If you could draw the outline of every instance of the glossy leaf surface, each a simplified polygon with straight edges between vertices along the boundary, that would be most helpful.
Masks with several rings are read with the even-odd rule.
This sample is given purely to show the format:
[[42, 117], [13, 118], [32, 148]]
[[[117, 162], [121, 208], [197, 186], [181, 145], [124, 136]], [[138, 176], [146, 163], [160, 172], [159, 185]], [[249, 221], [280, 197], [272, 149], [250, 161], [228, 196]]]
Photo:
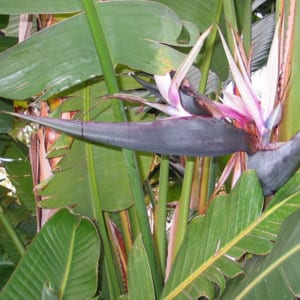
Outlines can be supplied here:
[[7, 14], [35, 13], [65, 13], [74, 12], [82, 10], [81, 0], [62, 0], [64, 1], [56, 0], [52, 1], [46, 0], [38, 1], [40, 0], [28, 0], [22, 1], [14, 0], [10, 1], [0, 0], [1, 12]]
[[228, 286], [226, 292], [221, 299], [249, 299], [253, 300], [264, 299], [295, 299], [300, 294], [299, 283], [300, 272], [299, 268], [300, 260], [300, 245], [299, 241], [300, 229], [300, 209], [286, 219], [281, 228], [276, 242], [270, 254], [264, 258], [255, 258], [249, 261], [246, 267], [246, 274], [232, 281]]
[[[189, 224], [187, 235], [179, 252], [168, 280], [163, 295], [163, 299], [170, 299], [175, 296], [179, 297], [186, 292], [190, 285], [200, 276], [205, 276], [208, 271], [212, 268], [217, 268], [221, 273], [226, 274], [237, 266], [235, 262], [230, 259], [225, 260], [226, 264], [221, 263], [226, 259], [225, 253], [237, 259], [246, 252], [258, 254], [267, 254], [270, 250], [272, 245], [271, 241], [276, 240], [280, 226], [285, 218], [300, 207], [300, 189], [299, 187], [300, 177], [298, 173], [283, 187], [276, 194], [272, 203], [268, 209], [261, 215], [262, 207], [262, 194], [256, 177], [254, 172], [251, 171], [244, 174], [229, 196], [218, 196], [209, 208], [205, 217], [197, 217]], [[209, 295], [209, 289], [198, 295]], [[238, 271], [231, 273], [236, 276]]]
[[[2, 66], [0, 73], [0, 96], [11, 99], [24, 99], [42, 92], [44, 98], [67, 89], [88, 79], [103, 75], [98, 59], [93, 41], [88, 25], [85, 14], [82, 13], [60, 22], [36, 34], [10, 50], [0, 54], [0, 62]], [[166, 7], [154, 2], [140, 1], [123, 1], [119, 2], [98, 2], [97, 5], [102, 7], [98, 12], [102, 21], [113, 63], [122, 64], [154, 74], [163, 74], [177, 67], [183, 58], [183, 54], [165, 45], [170, 43], [175, 45], [182, 28], [182, 24], [177, 16]], [[131, 55], [134, 50], [135, 55]]]
[[153, 285], [150, 266], [148, 261], [147, 254], [144, 247], [141, 236], [139, 235], [133, 245], [131, 249], [130, 254], [128, 260], [128, 293], [129, 299], [155, 299], [154, 287]]
[[97, 286], [97, 263], [99, 258], [100, 248], [100, 242], [95, 228], [91, 221], [85, 218], [80, 219], [65, 209], [63, 209], [54, 215], [43, 228], [32, 243], [5, 287], [0, 295], [0, 299], [41, 299], [45, 284], [50, 284], [60, 298], [69, 299], [84, 299], [92, 297], [95, 294]]
[[[188, 231], [177, 256], [163, 293], [163, 299], [171, 299], [175, 296], [180, 297], [181, 293], [185, 294], [185, 289], [197, 278], [203, 275], [220, 258], [232, 248], [246, 235], [246, 230], [256, 219], [260, 214], [262, 210], [263, 200], [262, 193], [256, 176], [254, 172], [250, 172], [243, 176], [230, 195], [217, 197], [209, 208], [205, 217], [196, 217], [188, 227]], [[265, 245], [265, 251], [269, 251], [267, 242]], [[208, 290], [202, 296], [208, 295]]]

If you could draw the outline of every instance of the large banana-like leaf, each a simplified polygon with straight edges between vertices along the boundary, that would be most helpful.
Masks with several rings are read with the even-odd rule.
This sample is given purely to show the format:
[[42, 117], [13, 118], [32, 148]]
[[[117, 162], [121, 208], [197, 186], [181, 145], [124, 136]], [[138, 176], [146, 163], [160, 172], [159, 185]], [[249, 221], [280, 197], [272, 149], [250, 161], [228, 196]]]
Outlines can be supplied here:
[[[219, 0], [213, 0], [209, 1], [203, 0], [197, 0], [191, 1], [179, 0], [175, 1], [169, 0], [159, 0], [158, 2], [165, 4], [175, 12], [181, 19], [189, 21], [198, 26], [198, 28], [202, 31], [209, 27], [211, 24], [215, 23], [217, 8]], [[254, 71], [261, 67], [266, 63], [268, 56], [275, 26], [275, 16], [272, 14], [261, 19], [253, 24], [252, 35], [253, 50], [252, 57], [252, 70]], [[226, 60], [222, 45], [218, 39], [217, 40], [214, 49], [215, 54], [214, 54], [211, 66], [212, 70], [222, 79], [226, 79], [228, 75], [228, 64], [223, 62]], [[242, 21], [245, 11], [244, 2], [235, 3], [236, 14]], [[219, 26], [223, 28], [225, 22], [221, 19]], [[240, 32], [244, 31], [240, 27]], [[227, 3], [222, 4], [227, 6]]]
[[[163, 299], [181, 298], [200, 276], [205, 283], [204, 288], [198, 296], [211, 296], [211, 282], [216, 283], [223, 291], [222, 280], [228, 271], [237, 267], [236, 263], [227, 256], [239, 258], [246, 252], [258, 254], [265, 254], [269, 252], [272, 245], [271, 241], [276, 239], [279, 229], [284, 219], [300, 207], [300, 177], [297, 173], [276, 195], [270, 207], [261, 215], [263, 202], [261, 190], [254, 172], [250, 171], [243, 174], [237, 185], [229, 195], [217, 197], [209, 208], [205, 217], [196, 217], [188, 227], [187, 235], [184, 240], [177, 256], [163, 292]], [[237, 270], [230, 275], [238, 275]]]
[[[102, 75], [102, 72], [85, 14], [81, 13], [58, 23], [38, 33], [16, 46], [0, 54], [1, 69], [0, 74], [0, 95], [6, 98], [15, 99], [24, 99], [36, 95], [40, 92], [44, 92], [44, 98], [67, 89], [88, 79]], [[165, 44], [175, 45], [182, 29], [182, 24], [176, 14], [166, 7], [158, 3], [147, 1], [124, 1], [108, 2], [97, 2], [99, 18], [101, 18], [112, 60], [115, 65], [122, 64], [154, 74], [163, 74], [178, 67], [184, 55]]]
[[13, 14], [11, 15], [26, 13], [66, 13], [77, 12], [83, 10], [80, 0], [62, 0], [64, 1], [57, 0], [51, 1], [53, 0], [45, 0], [41, 1], [37, 0], [28, 0], [22, 1], [14, 0], [10, 1], [0, 0], [1, 13], [6, 14]]
[[[209, 2], [205, 0], [196, 0], [190, 1], [180, 0], [176, 1], [168, 0], [159, 0], [158, 2], [162, 3], [166, 5], [174, 11], [181, 19], [189, 21], [198, 26], [199, 30], [203, 31], [207, 28], [212, 24], [216, 24], [218, 21], [218, 9], [220, 1], [218, 0], [210, 0]], [[223, 80], [227, 79], [228, 75], [228, 66], [222, 46], [218, 38], [214, 47], [214, 53], [213, 58], [211, 64], [211, 69]], [[222, 27], [224, 24], [217, 24]]]
[[71, 213], [67, 209], [62, 209], [50, 219], [37, 236], [30, 246], [6, 285], [0, 295], [0, 299], [42, 299], [42, 294], [51, 294], [58, 299], [89, 299], [95, 294], [97, 287], [97, 269], [100, 252], [100, 242], [95, 227], [91, 221], [85, 218], [80, 218]]
[[231, 281], [221, 299], [247, 299], [255, 300], [264, 299], [268, 300], [275, 299], [295, 299], [299, 297], [300, 291], [299, 283], [300, 273], [299, 265], [300, 263], [300, 243], [299, 239], [300, 233], [300, 210], [298, 210], [285, 220], [281, 228], [276, 242], [270, 254], [266, 257], [256, 257], [248, 262], [246, 266], [245, 275]]
[[196, 0], [187, 2], [183, 0], [176, 1], [168, 0], [159, 0], [158, 2], [162, 3], [166, 5], [177, 13], [180, 18], [191, 22], [196, 24], [201, 30], [205, 30], [207, 28], [213, 23], [214, 19], [216, 13], [219, 0], [213, 0], [209, 1], [203, 0]]
[[128, 293], [129, 299], [155, 299], [155, 295], [150, 266], [146, 252], [143, 244], [142, 237], [139, 235], [132, 246], [128, 260]]
[[[75, 210], [81, 214], [92, 217], [93, 215], [93, 200], [96, 190], [101, 200], [102, 209], [108, 211], [117, 211], [125, 209], [133, 205], [133, 198], [123, 159], [122, 152], [120, 149], [109, 149], [74, 140], [71, 149], [65, 152], [66, 155], [60, 163], [58, 167], [59, 171], [54, 174], [50, 179], [40, 184], [36, 193], [47, 198], [41, 202], [41, 206], [45, 208], [54, 208], [75, 205]], [[95, 177], [95, 181], [91, 181], [91, 176]], [[91, 164], [96, 167], [91, 169]]]

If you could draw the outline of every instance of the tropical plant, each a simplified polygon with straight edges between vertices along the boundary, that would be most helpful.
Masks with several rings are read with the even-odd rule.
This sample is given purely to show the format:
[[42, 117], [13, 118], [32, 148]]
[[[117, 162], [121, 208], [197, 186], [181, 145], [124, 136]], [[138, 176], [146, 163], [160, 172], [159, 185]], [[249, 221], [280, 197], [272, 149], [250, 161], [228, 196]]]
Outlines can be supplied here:
[[[299, 101], [297, 85], [300, 81], [296, 61], [299, 51], [298, 30], [300, 3], [294, 0], [260, 1], [211, 0], [207, 1], [75, 1], [0, 1], [0, 52], [1, 164], [10, 184], [1, 188], [0, 217], [0, 299], [127, 299], [197, 299], [203, 297], [210, 299], [295, 299], [299, 294], [299, 239], [300, 176], [296, 172], [300, 163], [299, 127], [296, 107]], [[256, 87], [254, 74], [264, 73], [264, 86], [262, 90]]]

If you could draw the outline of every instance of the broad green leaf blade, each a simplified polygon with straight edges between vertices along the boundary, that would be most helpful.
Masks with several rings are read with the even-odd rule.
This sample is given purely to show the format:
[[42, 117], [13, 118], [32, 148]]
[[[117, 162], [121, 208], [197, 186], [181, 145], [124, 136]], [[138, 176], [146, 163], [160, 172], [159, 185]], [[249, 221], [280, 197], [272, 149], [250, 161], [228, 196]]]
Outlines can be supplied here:
[[17, 44], [18, 42], [17, 38], [13, 37], [0, 37], [0, 52], [5, 50]]
[[210, 0], [212, 1], [200, 0], [189, 1], [181, 0], [176, 1], [168, 0], [159, 0], [158, 2], [162, 3], [166, 5], [171, 9], [175, 11], [181, 19], [192, 22], [198, 26], [201, 31], [206, 29], [213, 23], [219, 0]]
[[[253, 182], [253, 172], [246, 172], [241, 179], [231, 194], [226, 197], [216, 198], [214, 203], [210, 208], [205, 217], [195, 219], [189, 227], [186, 239], [175, 261], [169, 280], [166, 285], [166, 289], [169, 288], [171, 292], [168, 294], [164, 291], [164, 299], [168, 299], [181, 292], [185, 292], [185, 288], [195, 279], [203, 274], [211, 267], [217, 267], [222, 270], [223, 274], [229, 277], [237, 276], [240, 273], [238, 267], [234, 261], [224, 260], [227, 256], [221, 256], [226, 253], [238, 259], [245, 251], [260, 254], [267, 254], [271, 247], [271, 240], [276, 240], [281, 225], [286, 217], [290, 215], [300, 208], [300, 174], [296, 173], [276, 194], [270, 204], [262, 215], [259, 215], [258, 211], [261, 206], [260, 194], [257, 183]], [[254, 205], [251, 209], [239, 209], [240, 202], [245, 200], [249, 206]], [[229, 239], [227, 244], [222, 249], [222, 244], [225, 240]], [[235, 233], [230, 239], [230, 230]], [[240, 226], [245, 226], [243, 230], [239, 231]], [[169, 287], [172, 283], [174, 286], [173, 290]], [[240, 200], [236, 198], [238, 192]], [[253, 216], [255, 209], [257, 216]], [[236, 220], [232, 219], [235, 214]], [[230, 207], [230, 203], [235, 207]], [[226, 218], [225, 222], [222, 218]], [[247, 189], [247, 182], [249, 185]], [[249, 222], [247, 226], [244, 225]]]
[[13, 15], [25, 13], [30, 13], [34, 14], [43, 13], [65, 13], [81, 11], [82, 9], [81, 0], [40, 0], [42, 1], [36, 0], [23, 0], [25, 1], [11, 0], [13, 1], [0, 0], [0, 12], [3, 14], [13, 14]]
[[[0, 119], [0, 134], [8, 134], [11, 130], [13, 126], [13, 118], [12, 118], [9, 116], [2, 116]], [[0, 98], [0, 110], [9, 111], [13, 111], [13, 103], [10, 101], [3, 99]], [[1, 141], [0, 148], [0, 155], [3, 155], [3, 150], [1, 149], [5, 149], [5, 146], [2, 146], [6, 144], [6, 143]]]
[[268, 206], [259, 223], [253, 230], [250, 234], [262, 237], [272, 240], [276, 240], [278, 233], [284, 219], [288, 216], [293, 213], [300, 208], [300, 173], [296, 173], [284, 186], [279, 189]]
[[276, 242], [270, 254], [264, 258], [251, 260], [248, 264], [248, 271], [245, 276], [236, 279], [232, 281], [223, 295], [222, 299], [249, 299], [253, 300], [266, 299], [295, 299], [300, 293], [299, 283], [300, 273], [299, 265], [300, 263], [300, 243], [299, 239], [300, 233], [300, 210], [299, 210], [288, 217], [284, 222], [281, 228]]
[[198, 299], [200, 294], [201, 295], [205, 296], [204, 297], [208, 299], [212, 299], [214, 295], [214, 288], [213, 286], [206, 276], [198, 276], [193, 283], [189, 285], [185, 292], [180, 294], [173, 299], [179, 300], [183, 300]]
[[95, 294], [97, 287], [97, 275], [98, 261], [100, 253], [100, 242], [95, 228], [92, 222], [85, 218], [80, 218], [71, 213], [67, 209], [63, 209], [52, 217], [40, 232], [30, 246], [6, 285], [0, 295], [0, 299], [41, 299], [44, 284], [48, 283], [58, 291], [60, 298], [67, 299], [86, 299], [91, 297]]
[[7, 28], [7, 26], [9, 22], [9, 15], [1, 14], [0, 15], [0, 29], [4, 29], [6, 26]]
[[[220, 1], [218, 0], [212, 0], [208, 1], [204, 0], [197, 0], [191, 1], [179, 0], [175, 1], [169, 0], [159, 0], [158, 2], [162, 3], [166, 5], [171, 9], [183, 20], [189, 21], [197, 26], [201, 32], [207, 29], [211, 25], [216, 23], [216, 18], [218, 6]], [[221, 44], [218, 40], [214, 48], [214, 52], [213, 59], [211, 65], [211, 69], [224, 81], [228, 76], [228, 66], [223, 49]], [[220, 23], [219, 26], [223, 26]]]
[[[0, 62], [2, 67], [0, 71], [0, 95], [9, 99], [25, 99], [42, 92], [45, 98], [92, 78], [102, 75], [102, 72], [85, 15], [82, 13], [54, 25], [34, 35], [20, 44], [0, 54]], [[98, 2], [97, 6], [102, 5], [100, 14], [111, 55], [114, 65], [121, 64], [154, 74], [163, 74], [177, 67], [184, 57], [181, 53], [166, 45], [166, 43], [176, 44], [176, 40], [180, 34], [182, 27], [180, 20], [172, 11], [158, 3], [145, 1], [121, 1], [119, 2]]]
[[242, 177], [230, 195], [217, 197], [209, 208], [205, 217], [198, 217], [193, 220], [188, 228], [187, 234], [176, 258], [169, 277], [163, 292], [163, 299], [171, 299], [176, 296], [186, 292], [186, 288], [211, 267], [225, 254], [247, 235], [252, 224], [260, 215], [262, 210], [263, 202], [262, 192], [260, 188], [258, 180], [254, 172], [247, 172]]
[[[133, 200], [124, 162], [122, 152], [120, 149], [107, 148], [99, 146], [94, 146], [78, 140], [74, 140], [71, 150], [67, 154], [59, 165], [60, 171], [53, 176], [46, 186], [43, 187], [38, 193], [42, 196], [48, 197], [48, 199], [41, 202], [42, 207], [49, 208], [63, 207], [70, 205], [76, 205], [76, 210], [82, 214], [92, 217], [93, 213], [92, 199], [94, 195], [92, 183], [88, 180], [91, 170], [88, 169], [88, 160], [93, 160], [95, 167], [95, 173], [97, 184], [96, 188], [98, 191], [101, 201], [103, 210], [112, 211], [117, 211], [125, 209], [133, 205]], [[92, 155], [89, 151], [88, 147], [92, 147]]]
[[144, 299], [155, 299], [155, 294], [152, 279], [151, 271], [147, 255], [143, 244], [141, 235], [139, 235], [135, 241], [131, 249], [128, 260], [128, 293], [129, 299], [135, 300]]
[[8, 256], [3, 254], [4, 253], [0, 253], [0, 288], [1, 290], [9, 278], [15, 267], [15, 264], [10, 260]]

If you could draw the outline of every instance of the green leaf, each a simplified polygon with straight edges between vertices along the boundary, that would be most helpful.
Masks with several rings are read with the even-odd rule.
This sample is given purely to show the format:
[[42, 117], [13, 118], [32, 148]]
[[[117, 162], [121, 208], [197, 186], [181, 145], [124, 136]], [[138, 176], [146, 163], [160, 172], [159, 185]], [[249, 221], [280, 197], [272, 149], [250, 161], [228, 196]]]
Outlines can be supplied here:
[[7, 28], [7, 26], [9, 22], [9, 15], [0, 14], [0, 29], [4, 29], [6, 26]]
[[9, 278], [15, 267], [15, 265], [8, 257], [8, 255], [5, 255], [0, 252], [0, 288], [1, 290]]
[[25, 239], [21, 242], [19, 238], [23, 233], [17, 229], [17, 224], [25, 223], [26, 215], [29, 212], [17, 203], [17, 198], [10, 196], [11, 190], [1, 185], [0, 186], [0, 253], [2, 252], [8, 256], [15, 264], [19, 261], [24, 251], [23, 245], [25, 241], [28, 242], [29, 238], [25, 233], [24, 235]]
[[[9, 117], [11, 116], [6, 116], [2, 115], [0, 119], [0, 134], [6, 134], [10, 132], [12, 128], [13, 124], [13, 118]], [[13, 111], [13, 105], [11, 101], [3, 99], [0, 98], [0, 110], [5, 111]], [[5, 144], [1, 141], [2, 139], [0, 141], [0, 150], [1, 152], [1, 149], [5, 148], [5, 145], [3, 148], [3, 144]], [[2, 155], [4, 154], [0, 152], [0, 155]], [[1, 40], [1, 36], [0, 38]]]
[[[201, 32], [205, 30], [211, 25], [216, 23], [216, 18], [219, 0], [210, 0], [209, 2], [205, 0], [195, 0], [191, 1], [179, 0], [175, 1], [169, 0], [159, 0], [158, 2], [162, 3], [166, 5], [171, 9], [183, 20], [188, 21], [196, 25]], [[228, 66], [222, 46], [218, 38], [214, 47], [214, 52], [213, 59], [211, 65], [211, 69], [223, 80], [227, 79], [228, 75]], [[223, 24], [217, 24], [222, 27], [223, 27]]]
[[141, 234], [136, 239], [131, 249], [128, 260], [128, 293], [129, 299], [137, 300], [142, 299], [155, 299], [154, 285], [152, 279], [151, 271], [146, 251], [143, 244]]
[[15, 37], [10, 37], [0, 36], [0, 52], [5, 50], [17, 44], [18, 43], [18, 39]]
[[1, 135], [0, 146], [0, 153], [1, 157], [6, 158], [1, 162], [5, 168], [9, 178], [12, 183], [16, 189], [17, 196], [21, 202], [28, 210], [33, 211], [35, 210], [35, 201], [33, 191], [33, 185], [31, 169], [30, 162], [28, 158], [28, 148], [24, 145], [7, 135]]
[[296, 299], [300, 292], [299, 284], [300, 272], [299, 266], [300, 262], [300, 243], [299, 239], [300, 233], [300, 210], [297, 210], [294, 214], [290, 215], [284, 222], [281, 228], [276, 242], [270, 254], [263, 258], [255, 258], [249, 261], [247, 265], [247, 270], [245, 275], [231, 281], [221, 299], [249, 299], [253, 300], [257, 299]]
[[42, 1], [36, 0], [26, 0], [22, 1], [14, 0], [10, 1], [0, 0], [0, 12], [4, 14], [13, 14], [13, 15], [25, 13], [30, 13], [35, 14], [42, 13], [46, 14], [47, 13], [66, 13], [80, 11], [82, 10], [81, 0], [40, 0]]
[[300, 208], [300, 174], [296, 173], [286, 184], [279, 189], [267, 207], [266, 210], [257, 226], [253, 229], [252, 234], [268, 239], [272, 240], [276, 240], [278, 233], [284, 219], [294, 212]]
[[82, 214], [89, 216], [93, 216], [92, 211], [92, 201], [93, 189], [89, 180], [88, 160], [93, 159], [96, 167], [95, 174], [97, 181], [97, 187], [101, 200], [103, 210], [112, 211], [117, 211], [128, 208], [133, 204], [133, 200], [121, 150], [112, 148], [107, 148], [99, 146], [92, 146], [92, 158], [88, 151], [89, 144], [75, 139], [71, 149], [59, 165], [60, 171], [54, 175], [46, 185], [42, 182], [43, 188], [37, 193], [48, 198], [41, 203], [42, 207], [47, 208], [51, 208], [62, 207], [70, 205], [76, 205], [76, 210]]
[[203, 276], [211, 267], [215, 267], [221, 270], [224, 275], [232, 278], [240, 273], [243, 269], [239, 268], [235, 260], [226, 259], [226, 254], [233, 258], [238, 259], [246, 252], [261, 254], [267, 254], [270, 250], [272, 245], [271, 241], [276, 240], [280, 227], [287, 216], [290, 215], [300, 208], [300, 174], [296, 173], [276, 194], [263, 214], [259, 215], [262, 208], [262, 200], [261, 191], [255, 175], [252, 171], [247, 171], [242, 177], [231, 193], [227, 196], [217, 197], [209, 209], [205, 217], [199, 217], [193, 220], [188, 228], [187, 235], [175, 261], [163, 294], [165, 299], [169, 299], [175, 295], [181, 295], [199, 276]]
[[18, 263], [21, 257], [25, 253], [24, 246], [28, 245], [32, 240], [36, 232], [36, 220], [35, 216], [19, 203], [18, 199], [9, 196], [8, 192], [12, 193], [7, 189], [1, 186], [0, 187], [1, 196], [0, 217], [0, 251], [3, 251], [14, 263]]
[[[172, 299], [172, 297], [186, 293], [186, 288], [196, 280], [199, 276], [203, 276], [217, 261], [247, 235], [252, 223], [260, 216], [263, 205], [263, 198], [261, 189], [256, 176], [254, 172], [247, 172], [240, 180], [230, 195], [216, 197], [209, 208], [205, 217], [198, 217], [194, 219], [188, 227], [187, 233], [174, 263], [163, 293], [163, 299]], [[197, 296], [204, 296], [209, 294], [211, 287]], [[269, 250], [267, 242], [264, 251]]]
[[205, 30], [213, 23], [219, 0], [210, 0], [209, 2], [205, 0], [195, 0], [191, 1], [179, 0], [175, 1], [169, 0], [158, 0], [158, 2], [164, 4], [168, 7], [176, 12], [181, 19], [191, 22], [197, 25], [201, 31]]
[[58, 291], [60, 298], [67, 299], [86, 299], [91, 297], [95, 294], [97, 287], [97, 269], [100, 252], [100, 242], [95, 228], [92, 222], [85, 218], [80, 218], [71, 213], [67, 209], [62, 209], [51, 218], [42, 229], [30, 246], [5, 287], [0, 295], [0, 299], [41, 299], [45, 284], [50, 283], [52, 288]]
[[[1, 69], [0, 74], [0, 95], [6, 98], [15, 99], [25, 99], [44, 92], [44, 99], [91, 78], [102, 75], [102, 72], [85, 15], [82, 13], [52, 26], [34, 35], [11, 49], [0, 54]], [[184, 57], [181, 53], [165, 44], [170, 43], [174, 46], [182, 28], [182, 24], [176, 15], [166, 7], [158, 3], [145, 1], [122, 1], [118, 2], [97, 2], [97, 6], [102, 5], [99, 16], [102, 20], [105, 34], [114, 64], [121, 64], [155, 74], [163, 74], [172, 69], [176, 69]]]

